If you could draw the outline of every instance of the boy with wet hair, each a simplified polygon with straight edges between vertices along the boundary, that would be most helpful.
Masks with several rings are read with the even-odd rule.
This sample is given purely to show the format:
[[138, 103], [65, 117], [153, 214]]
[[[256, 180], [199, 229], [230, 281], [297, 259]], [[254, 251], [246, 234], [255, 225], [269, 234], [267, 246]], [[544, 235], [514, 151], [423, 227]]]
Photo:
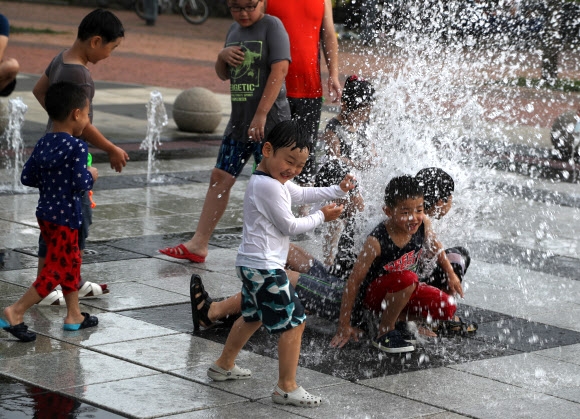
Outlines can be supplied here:
[[[63, 81], [70, 82], [82, 87], [85, 91], [89, 100], [89, 115], [90, 121], [83, 131], [82, 138], [93, 146], [106, 152], [109, 156], [111, 167], [120, 173], [128, 160], [127, 153], [107, 139], [92, 123], [93, 115], [92, 101], [95, 92], [94, 85], [87, 63], [95, 64], [108, 57], [120, 44], [124, 36], [124, 29], [120, 20], [112, 12], [102, 9], [96, 9], [83, 18], [78, 28], [77, 36], [71, 48], [65, 50], [57, 55], [51, 62], [34, 87], [32, 92], [39, 102], [46, 110], [45, 101], [45, 96], [48, 89], [52, 84]], [[85, 248], [85, 243], [89, 233], [89, 227], [92, 222], [92, 212], [90, 200], [87, 194], [82, 194], [83, 212], [83, 222], [78, 234], [81, 253]], [[109, 292], [106, 284], [99, 284], [81, 280], [80, 298], [92, 298]], [[64, 303], [61, 290], [55, 290], [40, 303], [44, 305], [60, 305]], [[42, 268], [46, 255], [46, 245], [40, 235], [38, 255], [39, 257], [38, 268], [39, 273]], [[53, 122], [49, 115], [47, 127], [47, 132], [51, 131]]]
[[86, 313], [81, 313], [78, 300], [78, 293], [80, 277], [81, 255], [78, 243], [78, 233], [82, 223], [81, 192], [90, 190], [99, 175], [95, 167], [87, 167], [88, 147], [86, 143], [78, 138], [89, 123], [89, 101], [85, 92], [81, 87], [71, 83], [59, 82], [50, 87], [43, 102], [52, 121], [52, 132], [46, 134], [37, 143], [29, 159], [24, 165], [21, 180], [24, 185], [38, 188], [40, 193], [36, 213], [42, 235], [47, 245], [47, 256], [42, 268], [33, 284], [17, 302], [5, 308], [3, 313], [6, 320], [0, 319], [0, 327], [22, 341], [27, 342], [36, 340], [36, 333], [29, 331], [23, 320], [26, 311], [45, 297], [59, 284], [62, 288], [67, 307], [67, 314], [64, 320], [64, 330], [76, 330], [95, 326], [99, 323], [97, 318]]
[[[434, 219], [439, 219], [448, 214], [452, 206], [454, 187], [454, 180], [448, 173], [441, 169], [436, 167], [431, 167], [420, 170], [415, 176], [424, 191], [424, 208], [426, 215]], [[470, 255], [466, 248], [459, 246], [445, 249], [447, 256], [460, 283], [454, 284], [449, 281], [453, 280], [447, 276], [440, 266], [436, 266], [429, 276], [421, 279], [421, 281], [433, 286], [449, 294], [454, 294], [457, 289], [461, 286], [464, 276], [470, 264]], [[455, 316], [454, 320], [442, 323], [442, 330], [449, 332], [472, 333], [476, 331], [479, 326], [475, 323], [465, 323], [462, 318]]]
[[[379, 314], [381, 318], [377, 337], [372, 342], [375, 347], [389, 353], [400, 353], [414, 351], [414, 336], [408, 332], [405, 321], [415, 318], [442, 320], [452, 319], [456, 309], [455, 299], [436, 288], [420, 282], [417, 275], [418, 262], [425, 249], [438, 255], [437, 262], [449, 277], [453, 277], [458, 281], [442, 247], [432, 232], [430, 223], [423, 210], [423, 191], [415, 177], [404, 175], [392, 179], [387, 186], [385, 192], [385, 203], [383, 209], [388, 218], [377, 226], [367, 238], [344, 288], [337, 332], [331, 342], [331, 346], [342, 347], [352, 339], [357, 340], [361, 332], [355, 325], [363, 308]], [[458, 294], [463, 295], [460, 289]]]
[[[312, 230], [323, 223], [338, 218], [344, 208], [332, 203], [303, 218], [295, 218], [291, 209], [292, 204], [306, 204], [342, 197], [354, 187], [352, 175], [347, 175], [339, 185], [323, 188], [303, 188], [290, 181], [301, 172], [308, 159], [311, 143], [302, 133], [297, 121], [283, 121], [275, 126], [265, 141], [262, 151], [263, 159], [251, 177], [245, 194], [243, 212], [244, 216], [242, 240], [236, 261], [236, 271], [242, 282], [241, 308], [242, 316], [233, 325], [221, 355], [207, 371], [209, 377], [217, 381], [246, 379], [251, 377], [251, 371], [237, 366], [235, 360], [239, 352], [262, 323], [271, 334], [278, 334], [279, 377], [271, 397], [274, 403], [306, 407], [320, 406], [321, 398], [310, 394], [296, 383], [296, 373], [306, 316], [302, 305], [292, 286], [284, 269], [288, 255], [291, 236]], [[199, 276], [193, 275], [193, 294], [208, 302], [208, 297], [203, 287]]]

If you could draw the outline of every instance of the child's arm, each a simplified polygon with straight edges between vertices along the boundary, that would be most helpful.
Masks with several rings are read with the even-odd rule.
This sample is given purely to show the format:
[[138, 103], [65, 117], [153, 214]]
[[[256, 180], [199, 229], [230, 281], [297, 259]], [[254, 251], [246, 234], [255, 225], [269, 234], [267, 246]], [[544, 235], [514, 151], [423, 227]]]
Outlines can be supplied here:
[[72, 182], [72, 188], [79, 191], [87, 191], [92, 189], [94, 181], [97, 179], [93, 177], [93, 173], [97, 174], [95, 167], [88, 167], [88, 151], [86, 145], [82, 141], [78, 140], [77, 144], [73, 144], [73, 147], [78, 147], [78, 148], [73, 157], [73, 164], [72, 171], [73, 175], [71, 176]]
[[[111, 142], [91, 123], [85, 127], [81, 137], [93, 146], [106, 152], [109, 157], [111, 168], [120, 173], [129, 158], [128, 154], [122, 149]], [[45, 109], [45, 96], [50, 84], [47, 76], [44, 73], [33, 88], [33, 93], [41, 106]]]
[[93, 146], [104, 151], [108, 154], [111, 168], [120, 173], [125, 166], [127, 161], [129, 158], [128, 154], [122, 149], [114, 144], [109, 140], [92, 124], [88, 124], [83, 131], [82, 138]]
[[45, 96], [49, 86], [49, 80], [47, 76], [43, 73], [42, 75], [35, 85], [32, 92], [41, 106], [45, 109]]
[[375, 237], [369, 236], [365, 242], [362, 250], [359, 254], [356, 261], [351, 274], [348, 279], [343, 292], [339, 321], [337, 332], [329, 344], [333, 347], [337, 347], [341, 348], [352, 339], [357, 341], [360, 334], [360, 330], [351, 326], [351, 318], [352, 312], [359, 290], [361, 284], [366, 277], [369, 269], [375, 259], [380, 254], [381, 250], [379, 242]]
[[301, 187], [289, 181], [287, 185], [291, 195], [293, 204], [305, 204], [328, 201], [345, 197], [347, 192], [355, 188], [356, 186], [356, 181], [355, 176], [349, 173], [345, 177], [340, 184], [327, 187]]
[[40, 184], [41, 177], [35, 160], [32, 155], [26, 162], [23, 167], [21, 175], [21, 183], [26, 186], [38, 188]]
[[425, 225], [426, 238], [426, 242], [429, 249], [427, 249], [437, 255], [437, 263], [444, 271], [447, 275], [448, 279], [448, 287], [454, 295], [459, 294], [463, 299], [464, 295], [460, 281], [455, 273], [448, 259], [443, 246], [437, 239], [433, 230], [432, 229], [430, 220], [426, 216], [423, 221]]
[[230, 46], [222, 49], [218, 55], [215, 66], [216, 73], [221, 80], [228, 80], [230, 77], [230, 72], [227, 66], [236, 67], [242, 63], [244, 59], [245, 54], [240, 46]]
[[252, 140], [258, 142], [263, 140], [265, 135], [265, 127], [267, 116], [279, 93], [288, 71], [289, 64], [289, 60], [282, 60], [271, 64], [271, 68], [262, 97], [259, 103], [255, 114], [250, 124], [248, 135]]

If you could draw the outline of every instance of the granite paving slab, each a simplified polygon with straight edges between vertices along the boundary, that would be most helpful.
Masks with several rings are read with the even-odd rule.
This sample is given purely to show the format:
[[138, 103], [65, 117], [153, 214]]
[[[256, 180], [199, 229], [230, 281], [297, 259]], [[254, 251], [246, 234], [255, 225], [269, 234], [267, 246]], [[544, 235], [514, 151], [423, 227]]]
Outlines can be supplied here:
[[533, 354], [524, 354], [495, 359], [490, 359], [452, 366], [452, 368], [505, 383], [527, 388], [534, 391], [566, 399], [573, 402], [580, 403], [580, 366], [567, 362], [555, 360], [532, 353]]
[[[104, 383], [129, 378], [154, 375], [159, 373], [153, 370], [97, 353], [90, 350], [73, 346], [68, 349], [42, 354], [38, 354], [6, 360], [0, 367], [2, 374], [28, 382], [50, 390], [56, 390], [99, 383]], [[51, 364], [51, 368], [44, 367]], [[102, 367], [107, 364], [107, 368]]]
[[[348, 383], [340, 385], [318, 388], [310, 392], [322, 397], [323, 401], [319, 408], [311, 409], [305, 409], [299, 413], [309, 418], [345, 417], [352, 418], [378, 418], [382, 417], [397, 418], [424, 417], [428, 415], [442, 412], [442, 409], [395, 395], [383, 392], [373, 388]], [[266, 405], [274, 405], [270, 397], [258, 401]], [[295, 407], [280, 407], [288, 412], [296, 412]]]
[[269, 419], [273, 417], [281, 419], [292, 419], [303, 418], [301, 410], [294, 410], [294, 412], [286, 412], [275, 406], [268, 406], [252, 402], [242, 402], [213, 408], [195, 411], [171, 416], [171, 419], [200, 419], [243, 418]]
[[[26, 288], [13, 284], [2, 281], [0, 283], [0, 295], [7, 298], [16, 300], [21, 297], [24, 292], [25, 292]], [[32, 283], [32, 281], [29, 282]]]
[[580, 365], [580, 344], [570, 345], [561, 347], [553, 348], [536, 352], [537, 356], [543, 356], [554, 359], [562, 361], [571, 363], [576, 365]]
[[160, 374], [152, 376], [135, 378], [66, 389], [63, 392], [81, 400], [99, 406], [107, 406], [116, 413], [130, 417], [151, 418], [187, 412], [238, 403], [245, 401], [241, 397], [184, 379], [165, 374]]
[[4, 253], [4, 261], [0, 269], [0, 274], [5, 271], [17, 270], [21, 270], [29, 268], [37, 268], [37, 257], [33, 256], [14, 250], [7, 249]]
[[[25, 384], [19, 382], [11, 378], [0, 376], [0, 414], [11, 419], [24, 419], [43, 416], [46, 417], [65, 417], [74, 416], [75, 419], [119, 419], [122, 417], [112, 413], [81, 402], [70, 397], [64, 396], [57, 393], [43, 389], [37, 386]], [[3, 391], [7, 392], [6, 398], [3, 398]]]
[[0, 331], [0, 341], [2, 345], [1, 355], [2, 363], [6, 360], [14, 358], [19, 358], [29, 356], [38, 355], [65, 350], [72, 350], [78, 347], [75, 345], [43, 335], [37, 335], [36, 341], [24, 343], [18, 340], [4, 331]]
[[[119, 315], [115, 313], [98, 313], [95, 311], [87, 310], [93, 314], [97, 315], [99, 321], [99, 325], [92, 328], [75, 331], [64, 331], [62, 328], [62, 322], [52, 322], [40, 327], [35, 324], [34, 330], [55, 338], [61, 340], [80, 346], [89, 348], [93, 346], [136, 339], [145, 339], [153, 337], [173, 334], [177, 333], [173, 330]], [[87, 311], [86, 306], [83, 311]]]
[[167, 305], [171, 305], [190, 301], [189, 296], [153, 287], [137, 282], [120, 282], [115, 284], [110, 293], [102, 297], [88, 300], [83, 300], [82, 303], [88, 306], [112, 312], [149, 307], [155, 307]]

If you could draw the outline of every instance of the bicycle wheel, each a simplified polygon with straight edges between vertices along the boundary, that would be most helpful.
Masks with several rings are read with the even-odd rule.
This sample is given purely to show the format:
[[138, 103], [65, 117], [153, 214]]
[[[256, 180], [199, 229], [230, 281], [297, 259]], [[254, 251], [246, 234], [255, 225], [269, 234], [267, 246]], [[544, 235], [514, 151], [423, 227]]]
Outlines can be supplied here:
[[144, 0], [135, 0], [135, 11], [138, 16], [142, 19], [146, 19], [145, 12]]
[[196, 24], [200, 24], [206, 21], [209, 15], [209, 9], [207, 5], [204, 0], [180, 0], [181, 8], [181, 12], [184, 17], [189, 23]]

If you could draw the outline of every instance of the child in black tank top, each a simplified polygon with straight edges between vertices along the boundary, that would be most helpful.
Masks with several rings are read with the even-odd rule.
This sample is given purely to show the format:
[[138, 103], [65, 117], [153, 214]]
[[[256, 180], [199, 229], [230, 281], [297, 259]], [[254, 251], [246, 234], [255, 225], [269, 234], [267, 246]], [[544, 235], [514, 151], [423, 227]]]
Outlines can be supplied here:
[[414, 337], [396, 327], [397, 320], [405, 321], [411, 318], [431, 318], [437, 320], [447, 320], [452, 319], [456, 309], [454, 298], [436, 288], [419, 282], [417, 271], [418, 260], [425, 248], [438, 254], [438, 264], [451, 279], [458, 280], [441, 245], [432, 233], [430, 223], [423, 211], [423, 192], [417, 180], [411, 176], [402, 176], [391, 179], [385, 191], [385, 204], [383, 208], [388, 219], [376, 227], [368, 237], [347, 282], [343, 295], [338, 330], [331, 342], [331, 346], [342, 347], [351, 339], [357, 340], [362, 331], [352, 325], [351, 316], [363, 308], [382, 314], [378, 335], [373, 341], [374, 346], [386, 352], [393, 353], [409, 352], [415, 350], [412, 342]]

